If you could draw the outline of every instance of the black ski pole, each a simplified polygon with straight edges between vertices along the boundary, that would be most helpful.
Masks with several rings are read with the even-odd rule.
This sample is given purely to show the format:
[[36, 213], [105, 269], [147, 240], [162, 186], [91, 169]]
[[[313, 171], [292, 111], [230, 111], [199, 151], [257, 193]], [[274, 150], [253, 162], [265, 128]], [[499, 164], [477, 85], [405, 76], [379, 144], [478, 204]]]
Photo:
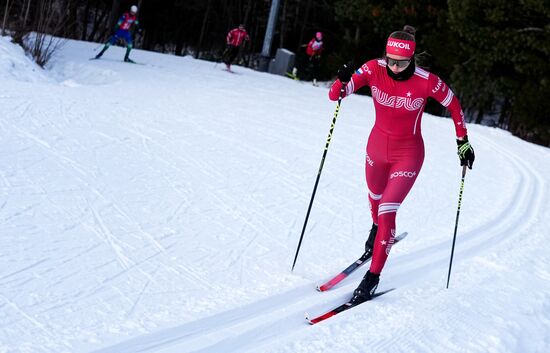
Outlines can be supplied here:
[[448, 289], [449, 285], [450, 278], [453, 258], [456, 239], [458, 223], [461, 205], [462, 195], [463, 193], [464, 183], [467, 167], [466, 165], [463, 166], [462, 175], [460, 189], [459, 196], [457, 213], [455, 223], [453, 240], [449, 266], [447, 282], [446, 288]]
[[315, 183], [309, 205], [306, 215], [303, 227], [298, 245], [292, 267], [291, 272], [294, 269], [297, 259], [302, 242], [305, 231], [310, 213], [317, 188], [320, 178], [324, 163], [328, 150], [329, 145], [331, 141], [333, 132], [338, 115], [341, 103], [345, 90], [345, 85], [343, 85], [341, 89], [336, 108], [328, 136], [323, 154]]

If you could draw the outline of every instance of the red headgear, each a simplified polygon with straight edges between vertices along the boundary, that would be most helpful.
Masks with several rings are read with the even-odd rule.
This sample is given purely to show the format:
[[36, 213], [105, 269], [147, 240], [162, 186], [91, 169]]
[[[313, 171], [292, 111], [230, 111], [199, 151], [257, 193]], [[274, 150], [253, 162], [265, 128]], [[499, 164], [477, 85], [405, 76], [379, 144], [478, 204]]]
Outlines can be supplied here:
[[389, 54], [397, 55], [410, 58], [414, 55], [415, 49], [415, 43], [416, 42], [402, 39], [388, 38], [386, 49], [386, 53]]

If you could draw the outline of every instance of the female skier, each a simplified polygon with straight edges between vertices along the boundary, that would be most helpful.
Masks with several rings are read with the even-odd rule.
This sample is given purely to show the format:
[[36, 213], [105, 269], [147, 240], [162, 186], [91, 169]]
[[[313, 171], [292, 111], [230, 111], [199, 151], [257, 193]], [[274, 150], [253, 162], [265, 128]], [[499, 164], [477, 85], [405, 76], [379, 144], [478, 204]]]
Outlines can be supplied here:
[[437, 76], [421, 68], [415, 66], [415, 28], [406, 25], [403, 30], [394, 32], [388, 37], [384, 58], [367, 61], [354, 74], [348, 65], [344, 65], [339, 69], [336, 80], [329, 91], [329, 99], [337, 101], [343, 88], [342, 96], [349, 95], [366, 85], [370, 86], [376, 113], [375, 123], [369, 137], [366, 149], [366, 162], [365, 167], [371, 213], [373, 224], [365, 247], [367, 252], [373, 251], [371, 266], [353, 295], [352, 302], [359, 303], [371, 299], [379, 282], [379, 277], [394, 242], [397, 210], [414, 184], [424, 160], [424, 147], [421, 131], [421, 119], [428, 97], [433, 98], [449, 110], [455, 126], [460, 164], [471, 169], [475, 158], [473, 149], [469, 142], [462, 109], [456, 97], [448, 86]]

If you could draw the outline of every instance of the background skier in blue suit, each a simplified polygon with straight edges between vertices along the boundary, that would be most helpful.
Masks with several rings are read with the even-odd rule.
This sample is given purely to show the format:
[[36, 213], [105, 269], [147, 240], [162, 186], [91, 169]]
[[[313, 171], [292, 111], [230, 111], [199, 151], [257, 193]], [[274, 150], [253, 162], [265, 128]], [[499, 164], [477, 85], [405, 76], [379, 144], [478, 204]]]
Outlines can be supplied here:
[[96, 55], [95, 59], [99, 59], [111, 45], [114, 45], [119, 39], [123, 39], [127, 43], [127, 48], [126, 53], [124, 59], [125, 62], [133, 62], [129, 57], [130, 51], [132, 50], [133, 44], [131, 29], [134, 24], [138, 29], [138, 31], [142, 31], [139, 26], [139, 22], [136, 15], [138, 10], [137, 6], [132, 5], [129, 12], [124, 13], [117, 23], [116, 31], [105, 45], [101, 52]]

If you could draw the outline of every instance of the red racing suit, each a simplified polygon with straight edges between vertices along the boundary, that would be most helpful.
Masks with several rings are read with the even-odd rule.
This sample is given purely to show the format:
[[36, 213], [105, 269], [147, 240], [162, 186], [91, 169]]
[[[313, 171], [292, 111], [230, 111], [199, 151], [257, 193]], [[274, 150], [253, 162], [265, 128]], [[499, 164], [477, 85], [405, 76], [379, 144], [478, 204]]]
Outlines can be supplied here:
[[[450, 111], [455, 127], [457, 137], [464, 137], [467, 133], [463, 113], [458, 100], [449, 87], [437, 76], [423, 69], [416, 67], [414, 73], [409, 79], [401, 81], [394, 80], [388, 75], [385, 60], [375, 59], [363, 64], [352, 76], [345, 88], [344, 97], [366, 85], [370, 86], [376, 113], [375, 122], [367, 143], [365, 168], [367, 184], [369, 192], [369, 204], [373, 221], [378, 227], [370, 271], [376, 274], [381, 272], [394, 241], [396, 225], [396, 212], [415, 182], [424, 160], [424, 145], [421, 133], [421, 120], [428, 96], [432, 97]], [[338, 79], [332, 86], [328, 96], [332, 100], [338, 100], [342, 84]]]

